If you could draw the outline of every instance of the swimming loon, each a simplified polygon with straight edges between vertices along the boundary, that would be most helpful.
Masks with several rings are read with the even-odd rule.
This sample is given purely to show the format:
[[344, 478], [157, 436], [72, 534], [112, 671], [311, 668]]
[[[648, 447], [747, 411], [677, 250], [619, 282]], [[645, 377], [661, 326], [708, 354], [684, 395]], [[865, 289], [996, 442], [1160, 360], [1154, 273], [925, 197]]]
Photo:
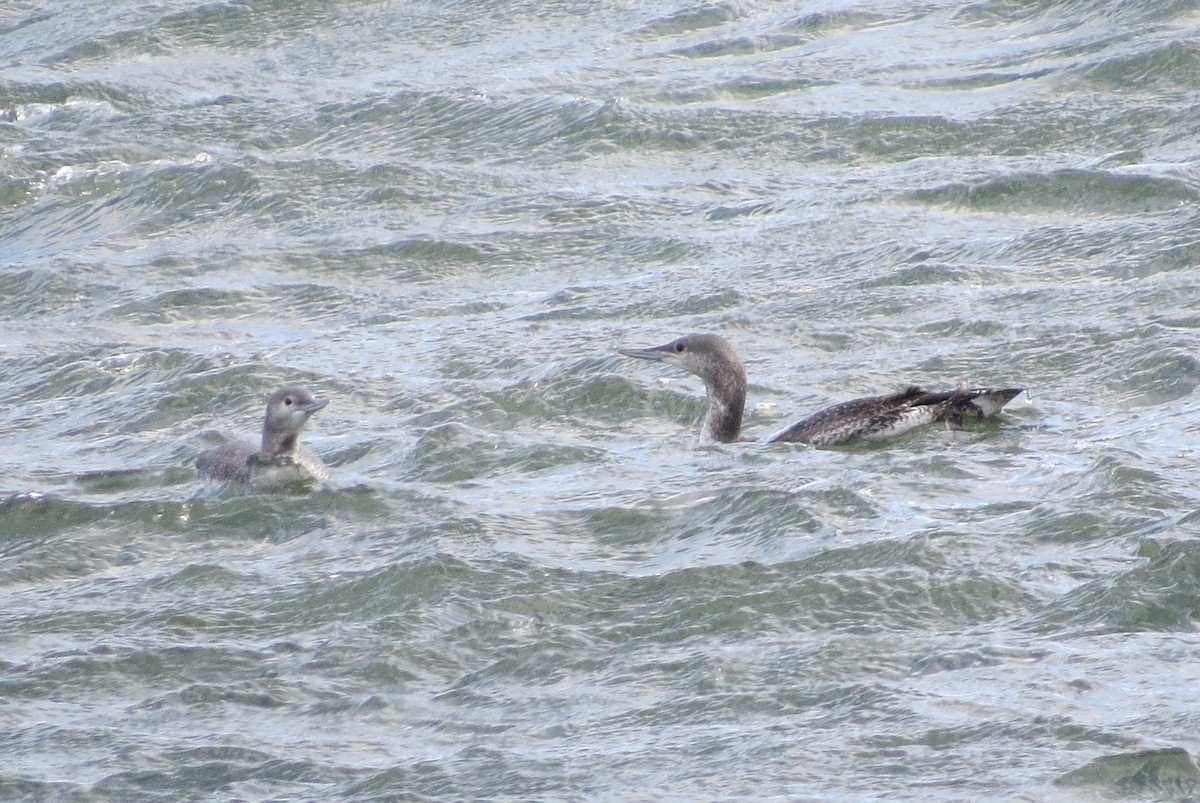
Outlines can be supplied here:
[[[872, 439], [895, 436], [925, 424], [942, 421], [960, 426], [965, 418], [982, 418], [995, 415], [1024, 388], [987, 389], [983, 388], [930, 392], [911, 386], [897, 393], [856, 399], [831, 406], [761, 439], [761, 442], [798, 442], [820, 447], [836, 446], [857, 439]], [[700, 444], [735, 442], [739, 439], [747, 386], [745, 371], [736, 353], [726, 340], [714, 334], [688, 334], [663, 345], [647, 349], [625, 348], [617, 350], [624, 356], [660, 361], [677, 366], [700, 377], [706, 385], [707, 409], [700, 435]]]
[[248, 441], [235, 441], [202, 453], [197, 460], [197, 466], [202, 476], [215, 480], [246, 482], [261, 486], [280, 485], [300, 480], [325, 479], [329, 477], [329, 471], [320, 458], [299, 444], [299, 434], [312, 415], [327, 406], [327, 400], [315, 399], [306, 389], [291, 387], [275, 391], [268, 401], [264, 420], [260, 448]]

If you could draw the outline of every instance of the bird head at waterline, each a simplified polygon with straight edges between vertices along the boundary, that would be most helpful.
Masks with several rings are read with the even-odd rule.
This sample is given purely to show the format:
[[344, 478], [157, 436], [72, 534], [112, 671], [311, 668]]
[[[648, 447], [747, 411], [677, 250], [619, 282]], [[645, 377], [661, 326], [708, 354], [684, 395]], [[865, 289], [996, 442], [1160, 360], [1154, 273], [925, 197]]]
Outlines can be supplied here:
[[325, 407], [329, 402], [324, 399], [317, 399], [305, 389], [293, 387], [281, 389], [272, 394], [268, 402], [264, 420], [262, 439], [262, 452], [267, 455], [286, 454], [295, 450], [299, 434], [312, 415]]
[[700, 435], [700, 443], [726, 443], [735, 441], [739, 438], [745, 402], [747, 381], [743, 365], [733, 347], [723, 338], [715, 334], [695, 333], [684, 335], [660, 346], [648, 348], [620, 348], [617, 352], [625, 356], [662, 362], [678, 367], [701, 378], [704, 382], [708, 399], [708, 407]]

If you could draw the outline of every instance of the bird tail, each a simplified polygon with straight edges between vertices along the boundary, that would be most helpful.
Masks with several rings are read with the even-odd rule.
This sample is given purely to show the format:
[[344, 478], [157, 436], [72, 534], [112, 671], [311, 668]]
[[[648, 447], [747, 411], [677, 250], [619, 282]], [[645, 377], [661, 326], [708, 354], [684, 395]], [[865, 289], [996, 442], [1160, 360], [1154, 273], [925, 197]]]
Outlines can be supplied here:
[[961, 425], [966, 418], [980, 419], [996, 415], [1009, 402], [1022, 392], [1024, 388], [972, 388], [936, 393], [928, 393], [916, 403], [941, 406], [941, 418], [955, 425]]

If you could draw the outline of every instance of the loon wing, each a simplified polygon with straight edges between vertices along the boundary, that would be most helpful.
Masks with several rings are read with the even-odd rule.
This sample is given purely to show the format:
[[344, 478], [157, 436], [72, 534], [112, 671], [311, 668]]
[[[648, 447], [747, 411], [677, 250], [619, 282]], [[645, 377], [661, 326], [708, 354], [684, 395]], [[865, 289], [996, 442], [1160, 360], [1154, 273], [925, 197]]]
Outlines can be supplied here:
[[247, 441], [235, 441], [203, 452], [196, 461], [197, 468], [202, 476], [211, 479], [226, 481], [245, 478], [247, 471], [247, 459], [259, 451], [255, 445]]
[[967, 418], [982, 418], [994, 415], [1024, 389], [1018, 388], [996, 389], [977, 388], [940, 392], [929, 392], [912, 385], [899, 393], [857, 399], [828, 407], [765, 438], [763, 442], [798, 442], [820, 447], [842, 444], [856, 438], [879, 438], [895, 436], [935, 421], [948, 421], [957, 426]]

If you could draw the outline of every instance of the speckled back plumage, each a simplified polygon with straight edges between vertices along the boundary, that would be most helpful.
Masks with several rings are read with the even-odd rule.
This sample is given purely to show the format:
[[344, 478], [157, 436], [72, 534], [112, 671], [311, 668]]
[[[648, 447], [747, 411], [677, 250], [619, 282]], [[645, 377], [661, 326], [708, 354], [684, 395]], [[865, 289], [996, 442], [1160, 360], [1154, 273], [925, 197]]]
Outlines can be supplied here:
[[[197, 460], [197, 467], [201, 475], [209, 479], [268, 485], [310, 478], [320, 480], [327, 479], [331, 476], [328, 468], [319, 457], [305, 446], [298, 446], [294, 456], [285, 456], [266, 457], [252, 442], [241, 440], [228, 443], [202, 453]], [[285, 470], [289, 467], [294, 467], [292, 471]]]
[[941, 392], [928, 392], [914, 385], [898, 393], [857, 399], [834, 405], [802, 420], [766, 438], [763, 442], [796, 442], [825, 447], [847, 443], [853, 440], [894, 437], [926, 424], [944, 421], [960, 427], [966, 418], [982, 418], [993, 414], [1022, 391], [1018, 388], [1000, 389], [969, 389]]

